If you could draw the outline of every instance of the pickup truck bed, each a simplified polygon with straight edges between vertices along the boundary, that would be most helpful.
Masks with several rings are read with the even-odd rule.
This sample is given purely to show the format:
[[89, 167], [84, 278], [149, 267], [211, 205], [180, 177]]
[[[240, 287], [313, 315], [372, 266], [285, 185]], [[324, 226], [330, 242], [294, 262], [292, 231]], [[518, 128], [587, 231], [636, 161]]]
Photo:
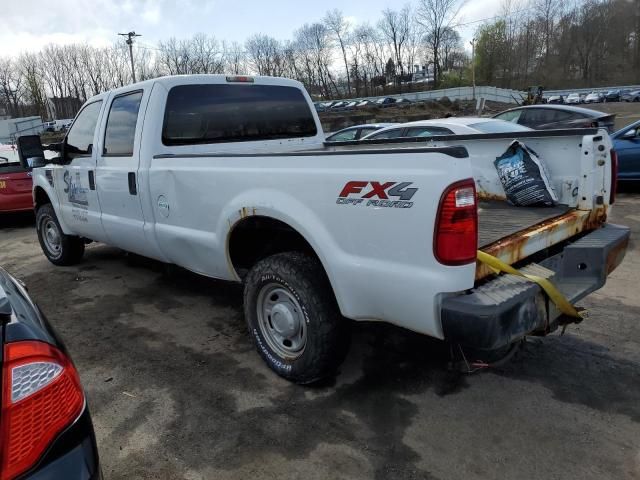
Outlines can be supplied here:
[[572, 209], [565, 205], [558, 205], [554, 207], [520, 207], [514, 206], [504, 201], [496, 200], [480, 200], [478, 211], [478, 244], [479, 248], [487, 246], [503, 238], [522, 231], [524, 227], [530, 227], [560, 216]]

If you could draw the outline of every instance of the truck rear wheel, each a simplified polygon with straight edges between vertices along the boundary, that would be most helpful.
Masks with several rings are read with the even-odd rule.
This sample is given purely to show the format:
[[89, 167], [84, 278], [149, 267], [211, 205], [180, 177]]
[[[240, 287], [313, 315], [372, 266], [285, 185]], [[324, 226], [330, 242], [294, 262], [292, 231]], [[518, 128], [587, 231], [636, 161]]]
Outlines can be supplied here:
[[61, 228], [54, 210], [51, 204], [44, 204], [36, 211], [36, 226], [38, 238], [43, 252], [49, 261], [56, 265], [65, 266], [76, 264], [82, 259], [85, 248], [84, 242], [81, 238], [64, 234]]
[[267, 257], [256, 264], [247, 275], [244, 292], [244, 311], [249, 330], [259, 353], [271, 369], [284, 378], [299, 384], [311, 383], [334, 374], [344, 359], [349, 345], [350, 330], [347, 322], [341, 315], [325, 272], [317, 259], [299, 252], [288, 252]]

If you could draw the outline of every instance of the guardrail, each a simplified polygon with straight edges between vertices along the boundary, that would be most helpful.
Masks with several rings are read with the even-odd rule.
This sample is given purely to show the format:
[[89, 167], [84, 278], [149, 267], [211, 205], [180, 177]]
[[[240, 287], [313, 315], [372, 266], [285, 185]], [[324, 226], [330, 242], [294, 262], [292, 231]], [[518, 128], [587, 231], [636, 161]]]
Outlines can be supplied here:
[[[473, 87], [457, 87], [453, 88], [415, 92], [410, 92], [399, 94], [387, 95], [371, 97], [363, 97], [343, 100], [346, 101], [359, 101], [368, 100], [375, 101], [382, 98], [405, 98], [414, 101], [435, 100], [446, 97], [452, 100], [473, 100]], [[527, 96], [525, 92], [488, 86], [477, 86], [475, 89], [475, 98], [485, 98], [485, 100], [492, 101], [515, 104], [519, 103]]]

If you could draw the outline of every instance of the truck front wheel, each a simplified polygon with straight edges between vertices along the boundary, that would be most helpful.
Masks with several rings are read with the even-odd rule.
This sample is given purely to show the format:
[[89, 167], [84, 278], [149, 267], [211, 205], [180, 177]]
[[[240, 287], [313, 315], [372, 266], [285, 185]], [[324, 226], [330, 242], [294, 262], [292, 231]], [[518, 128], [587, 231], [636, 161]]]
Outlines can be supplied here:
[[249, 330], [259, 353], [272, 370], [282, 377], [299, 384], [311, 383], [334, 374], [344, 359], [349, 345], [349, 325], [340, 313], [330, 285], [322, 266], [316, 258], [299, 252], [288, 252], [267, 257], [256, 264], [247, 275], [244, 292], [244, 308]]
[[64, 234], [61, 228], [54, 210], [51, 204], [44, 204], [36, 211], [36, 226], [38, 238], [40, 244], [43, 252], [49, 261], [56, 265], [65, 266], [76, 264], [82, 259], [85, 247], [83, 240], [81, 238]]

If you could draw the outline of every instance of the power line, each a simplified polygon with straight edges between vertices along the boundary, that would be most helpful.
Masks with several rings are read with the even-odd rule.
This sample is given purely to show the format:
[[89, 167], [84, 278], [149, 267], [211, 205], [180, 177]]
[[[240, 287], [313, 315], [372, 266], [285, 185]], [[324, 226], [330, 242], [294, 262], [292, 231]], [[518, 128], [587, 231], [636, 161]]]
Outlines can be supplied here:
[[497, 19], [508, 18], [518, 14], [530, 11], [535, 9], [535, 7], [530, 7], [528, 8], [512, 12], [506, 15], [497, 15], [467, 22], [450, 25], [450, 28], [454, 28], [461, 27], [483, 22]]

